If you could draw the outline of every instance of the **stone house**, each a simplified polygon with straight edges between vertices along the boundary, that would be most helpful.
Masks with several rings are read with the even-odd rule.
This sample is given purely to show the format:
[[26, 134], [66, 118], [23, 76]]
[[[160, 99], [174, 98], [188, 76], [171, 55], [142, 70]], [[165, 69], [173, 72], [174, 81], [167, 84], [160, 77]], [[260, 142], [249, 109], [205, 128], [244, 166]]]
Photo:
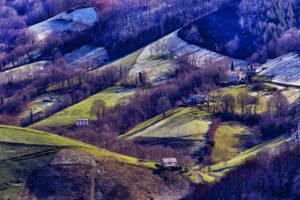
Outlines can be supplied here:
[[246, 73], [242, 71], [229, 71], [228, 74], [228, 79], [229, 83], [239, 83], [245, 81], [246, 75]]

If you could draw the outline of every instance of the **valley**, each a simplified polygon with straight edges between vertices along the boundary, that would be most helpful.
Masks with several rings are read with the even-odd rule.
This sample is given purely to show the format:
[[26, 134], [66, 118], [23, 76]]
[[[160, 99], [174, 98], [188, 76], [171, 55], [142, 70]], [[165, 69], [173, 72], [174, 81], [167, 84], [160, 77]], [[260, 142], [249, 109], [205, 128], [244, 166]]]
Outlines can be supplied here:
[[5, 0], [0, 2], [0, 60], [0, 200], [89, 199], [166, 199], [170, 200], [185, 199], [244, 199], [285, 199], [290, 200], [299, 198], [300, 172], [299, 164], [300, 122], [300, 42], [300, 2], [293, 0], [252, 1], [248, 0], [166, 0], [125, 1], [115, 0], [44, 0], [37, 2], [19, 0], [11, 1]]

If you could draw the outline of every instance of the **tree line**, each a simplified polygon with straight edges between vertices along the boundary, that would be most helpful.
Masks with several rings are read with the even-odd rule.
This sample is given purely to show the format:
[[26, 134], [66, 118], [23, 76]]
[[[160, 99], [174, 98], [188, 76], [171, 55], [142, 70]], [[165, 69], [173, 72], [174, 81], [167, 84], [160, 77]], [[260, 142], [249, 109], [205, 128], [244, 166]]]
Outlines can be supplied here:
[[121, 80], [126, 76], [128, 69], [125, 67], [112, 67], [91, 73], [85, 67], [75, 71], [65, 60], [59, 53], [55, 58], [54, 62], [45, 67], [45, 69], [37, 74], [35, 80], [25, 80], [21, 82], [14, 83], [10, 83], [0, 86], [0, 114], [15, 116], [23, 111], [27, 104], [40, 95], [50, 92], [54, 92], [64, 97], [60, 104], [54, 105], [44, 113], [36, 114], [38, 115], [32, 114], [27, 118], [22, 119], [21, 125], [25, 126], [41, 120], [46, 117], [64, 108], [79, 102], [83, 99], [104, 89], [115, 84], [116, 82]]
[[218, 199], [225, 199], [232, 200], [236, 199], [245, 200], [255, 199], [259, 200], [280, 199], [300, 199], [300, 168], [299, 164], [300, 160], [300, 145], [293, 145], [283, 144], [275, 150], [266, 149], [259, 153], [253, 158], [246, 161], [235, 169], [230, 172], [223, 178], [218, 183], [202, 185], [197, 186], [193, 194], [185, 199], [199, 199], [203, 200]]

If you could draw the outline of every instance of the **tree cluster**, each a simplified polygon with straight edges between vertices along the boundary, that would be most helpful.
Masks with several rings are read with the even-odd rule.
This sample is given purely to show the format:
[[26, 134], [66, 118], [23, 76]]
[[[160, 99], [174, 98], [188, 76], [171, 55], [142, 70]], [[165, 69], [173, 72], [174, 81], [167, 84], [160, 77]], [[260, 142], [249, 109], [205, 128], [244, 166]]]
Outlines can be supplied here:
[[205, 200], [216, 199], [225, 199], [232, 200], [236, 199], [245, 200], [258, 199], [256, 200], [283, 199], [299, 199], [300, 197], [299, 189], [300, 183], [300, 164], [299, 166], [300, 158], [299, 156], [300, 152], [300, 146], [282, 145], [279, 149], [275, 149], [279, 152], [276, 153], [264, 151], [260, 153], [254, 158], [247, 161], [243, 164], [239, 166], [234, 170], [228, 173], [220, 182], [213, 185], [206, 186], [200, 185], [197, 187], [193, 195], [191, 195], [190, 199], [201, 199]]
[[0, 114], [7, 114], [14, 116], [22, 112], [26, 105], [40, 95], [50, 92], [54, 92], [63, 96], [63, 101], [60, 103], [51, 107], [44, 113], [39, 113], [32, 115], [28, 118], [22, 120], [22, 125], [27, 125], [40, 120], [64, 108], [74, 104], [91, 95], [113, 85], [118, 81], [122, 80], [128, 71], [126, 67], [112, 67], [92, 73], [83, 69], [75, 70], [67, 63], [63, 57], [57, 57], [54, 62], [45, 67], [43, 71], [36, 75], [35, 80], [27, 80], [16, 83], [10, 83], [0, 86]]
[[[293, 0], [275, 0], [271, 1], [263, 0], [243, 0], [239, 1], [234, 1], [215, 12], [198, 20], [179, 31], [179, 36], [193, 44], [199, 45], [217, 52], [241, 59], [247, 59], [252, 62], [259, 62], [263, 63], [270, 59], [274, 58], [293, 51], [299, 51], [299, 39], [300, 35], [299, 28], [299, 1]], [[224, 17], [227, 20], [224, 22]]]

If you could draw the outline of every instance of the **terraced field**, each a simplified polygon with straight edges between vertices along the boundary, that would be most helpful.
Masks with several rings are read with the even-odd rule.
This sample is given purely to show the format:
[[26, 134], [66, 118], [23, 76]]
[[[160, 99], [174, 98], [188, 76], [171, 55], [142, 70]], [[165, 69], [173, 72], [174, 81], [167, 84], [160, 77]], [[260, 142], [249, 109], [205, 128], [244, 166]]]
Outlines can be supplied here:
[[124, 138], [130, 139], [145, 145], [154, 145], [154, 144], [166, 146], [170, 146], [179, 150], [181, 150], [190, 155], [196, 154], [205, 144], [205, 140], [204, 136], [207, 132], [211, 123], [212, 116], [208, 113], [200, 110], [196, 108], [183, 108], [171, 110], [167, 112], [165, 118], [161, 115], [151, 119], [139, 125], [135, 128], [119, 138]]
[[134, 89], [127, 89], [120, 86], [115, 86], [105, 89], [105, 90], [94, 95], [82, 101], [55, 114], [46, 119], [39, 122], [35, 124], [31, 125], [31, 127], [45, 127], [62, 126], [66, 126], [71, 125], [76, 123], [76, 118], [87, 118], [91, 120], [96, 120], [96, 116], [91, 115], [90, 111], [94, 102], [99, 99], [104, 101], [107, 107], [112, 107], [118, 104], [126, 104], [134, 93]]

